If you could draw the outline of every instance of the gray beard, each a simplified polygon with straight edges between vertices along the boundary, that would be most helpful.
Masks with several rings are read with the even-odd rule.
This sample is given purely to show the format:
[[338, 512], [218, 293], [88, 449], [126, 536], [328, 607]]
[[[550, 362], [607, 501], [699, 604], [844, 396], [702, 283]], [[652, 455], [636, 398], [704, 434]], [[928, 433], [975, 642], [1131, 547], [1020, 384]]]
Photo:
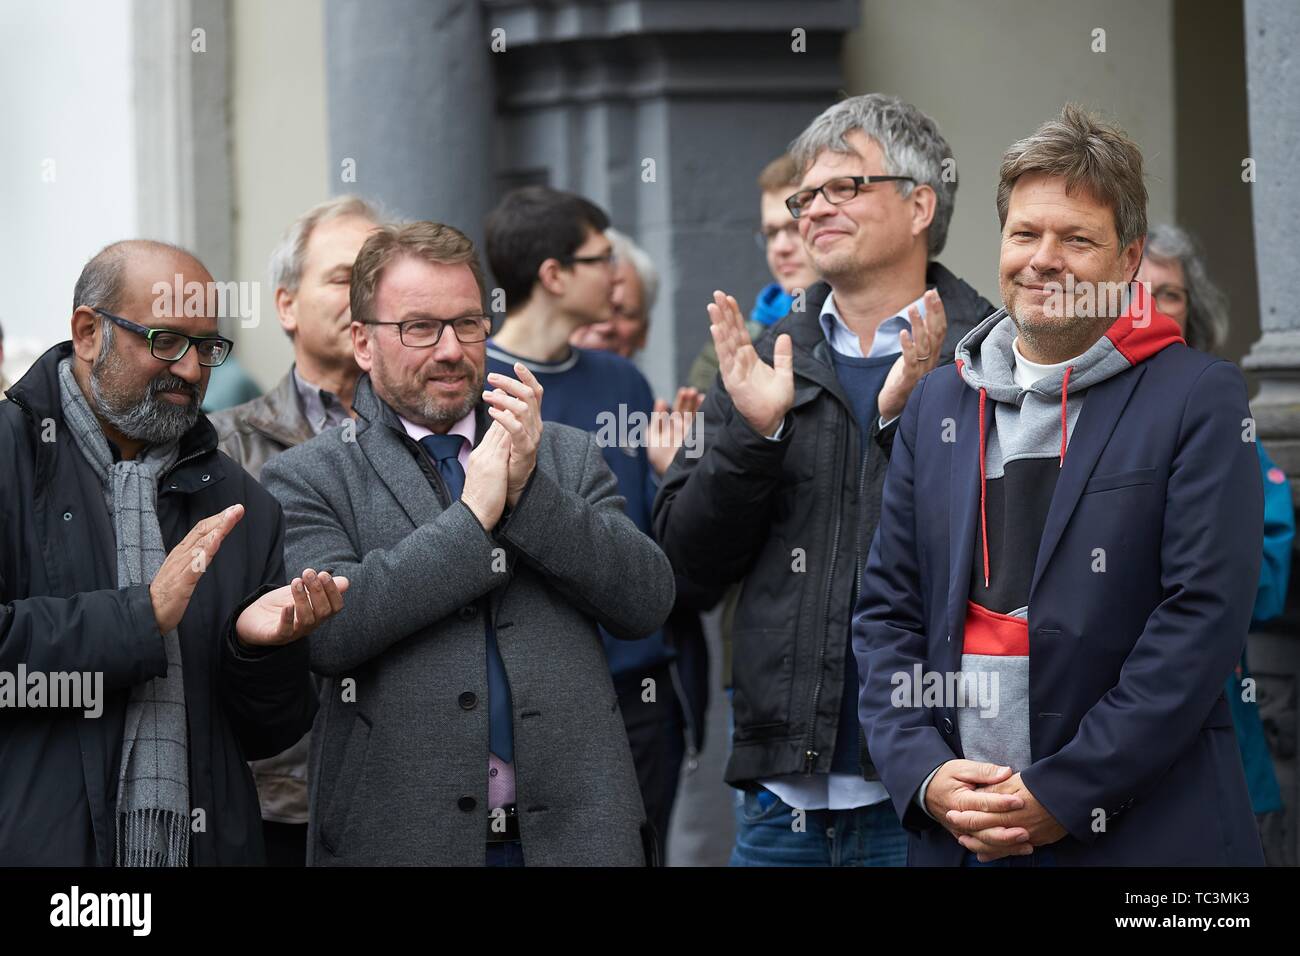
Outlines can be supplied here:
[[425, 395], [417, 406], [390, 404], [400, 415], [413, 423], [440, 433], [444, 432], [462, 419], [474, 409], [479, 400], [478, 395], [472, 391], [461, 404], [450, 408]]
[[153, 445], [167, 444], [178, 439], [194, 427], [201, 412], [197, 395], [189, 406], [176, 405], [157, 398], [158, 379], [151, 381], [142, 397], [134, 403], [120, 396], [110, 395], [100, 382], [107, 372], [116, 371], [117, 357], [111, 354], [91, 368], [90, 384], [96, 410], [101, 417], [124, 436]]

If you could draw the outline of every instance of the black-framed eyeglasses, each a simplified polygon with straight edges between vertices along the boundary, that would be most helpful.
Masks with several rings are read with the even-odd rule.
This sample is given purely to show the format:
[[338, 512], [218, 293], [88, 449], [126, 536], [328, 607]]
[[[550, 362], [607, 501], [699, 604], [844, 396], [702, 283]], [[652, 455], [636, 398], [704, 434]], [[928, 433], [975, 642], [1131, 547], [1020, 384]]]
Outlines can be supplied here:
[[364, 320], [361, 324], [396, 326], [403, 346], [414, 348], [423, 348], [436, 346], [440, 340], [444, 329], [450, 325], [459, 343], [470, 344], [485, 341], [493, 319], [484, 313], [447, 319], [421, 318], [395, 322]]
[[876, 175], [868, 176], [848, 176], [836, 177], [815, 188], [800, 190], [786, 199], [784, 204], [796, 220], [811, 204], [820, 192], [831, 205], [839, 205], [849, 202], [867, 185], [882, 182], [907, 181], [915, 183], [915, 178], [908, 176]]
[[619, 262], [616, 252], [612, 248], [605, 253], [597, 256], [568, 256], [558, 259], [562, 264], [567, 265], [578, 263], [599, 264], [611, 269], [615, 268]]
[[168, 329], [151, 329], [128, 320], [100, 308], [96, 307], [92, 310], [120, 327], [143, 337], [148, 341], [151, 355], [158, 360], [170, 363], [178, 361], [186, 355], [191, 346], [195, 347], [200, 365], [207, 367], [217, 367], [223, 364], [233, 350], [234, 342], [222, 336], [210, 336], [196, 337]]

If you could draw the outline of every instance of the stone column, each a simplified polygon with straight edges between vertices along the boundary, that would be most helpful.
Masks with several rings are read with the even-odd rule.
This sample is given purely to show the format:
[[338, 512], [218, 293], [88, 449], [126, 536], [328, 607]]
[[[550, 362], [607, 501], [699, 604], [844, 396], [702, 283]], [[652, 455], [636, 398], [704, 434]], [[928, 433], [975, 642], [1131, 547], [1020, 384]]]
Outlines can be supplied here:
[[[1245, 0], [1245, 22], [1251, 157], [1257, 178], [1251, 186], [1262, 334], [1241, 364], [1258, 378], [1260, 387], [1252, 406], [1260, 442], [1292, 481], [1293, 502], [1300, 480], [1300, 312], [1292, 286], [1300, 255], [1300, 185], [1296, 177], [1296, 158], [1300, 153], [1300, 63], [1294, 53], [1300, 42], [1300, 7], [1291, 0]], [[1287, 809], [1285, 848], [1293, 865], [1298, 857], [1297, 809], [1300, 805], [1300, 777], [1297, 773], [1296, 744], [1300, 721], [1296, 695], [1300, 680], [1300, 561], [1293, 551], [1291, 585], [1285, 612], [1250, 637], [1250, 664], [1259, 682], [1259, 697]]]
[[491, 151], [494, 105], [489, 39], [478, 0], [325, 0], [325, 35], [331, 190], [334, 194], [354, 192], [382, 203], [389, 213], [405, 218], [430, 219], [454, 225], [480, 243], [482, 223], [491, 201]]

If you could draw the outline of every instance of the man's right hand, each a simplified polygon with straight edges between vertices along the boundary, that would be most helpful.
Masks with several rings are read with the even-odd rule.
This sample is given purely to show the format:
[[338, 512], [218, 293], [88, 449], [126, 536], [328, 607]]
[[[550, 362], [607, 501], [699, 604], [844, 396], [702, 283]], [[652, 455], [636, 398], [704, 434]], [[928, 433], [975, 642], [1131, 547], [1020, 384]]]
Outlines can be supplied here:
[[244, 507], [237, 503], [217, 514], [201, 520], [168, 555], [150, 584], [149, 590], [155, 617], [160, 633], [166, 634], [178, 626], [186, 610], [199, 580], [207, 569], [224, 539], [244, 515]]
[[[926, 789], [925, 802], [927, 811], [956, 838], [965, 835], [970, 831], [955, 826], [948, 818], [948, 810], [975, 810], [990, 813], [1008, 812], [1023, 809], [1024, 801], [1019, 796], [978, 789], [1006, 781], [1014, 775], [1012, 769], [994, 764], [954, 758], [942, 764]], [[1000, 847], [997, 855], [1026, 855], [1033, 852], [1033, 847], [1027, 842], [1029, 833], [1022, 828], [1011, 828], [1001, 835], [1014, 839], [1019, 835], [1013, 831], [1017, 829], [1025, 835], [1023, 845]]]
[[507, 500], [511, 436], [500, 421], [494, 421], [484, 435], [483, 439], [469, 456], [461, 499], [472, 512], [486, 531], [491, 531], [499, 521]]
[[794, 390], [792, 362], [792, 341], [788, 334], [779, 335], [774, 346], [773, 365], [769, 366], [760, 359], [751, 341], [737, 302], [734, 297], [715, 290], [714, 302], [707, 307], [711, 323], [711, 334], [717, 350], [720, 371], [724, 385], [736, 408], [754, 430], [765, 437], [772, 437], [780, 426], [793, 403]]

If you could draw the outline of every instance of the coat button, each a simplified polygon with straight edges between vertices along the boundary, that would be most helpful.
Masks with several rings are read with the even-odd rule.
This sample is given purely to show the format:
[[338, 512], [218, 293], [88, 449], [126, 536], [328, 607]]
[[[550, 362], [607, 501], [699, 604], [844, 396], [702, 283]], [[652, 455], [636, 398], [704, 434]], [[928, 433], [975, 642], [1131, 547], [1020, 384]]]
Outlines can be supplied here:
[[72, 512], [68, 511], [62, 515], [63, 521], [71, 521], [73, 517]]
[[460, 810], [467, 812], [472, 812], [476, 806], [476, 802], [475, 798], [468, 796], [463, 796], [458, 801], [458, 806]]
[[210, 479], [210, 475], [208, 474], [204, 474], [201, 479], [202, 482], [208, 482]]
[[465, 692], [460, 694], [458, 699], [460, 707], [465, 710], [471, 710], [476, 706], [477, 698], [475, 694], [470, 692]]
[[477, 608], [473, 605], [468, 605], [459, 609], [458, 615], [461, 619], [467, 621], [473, 618], [477, 613]]
[[952, 734], [954, 729], [953, 723], [950, 718], [946, 717], [943, 720], [943, 729], [946, 734]]

